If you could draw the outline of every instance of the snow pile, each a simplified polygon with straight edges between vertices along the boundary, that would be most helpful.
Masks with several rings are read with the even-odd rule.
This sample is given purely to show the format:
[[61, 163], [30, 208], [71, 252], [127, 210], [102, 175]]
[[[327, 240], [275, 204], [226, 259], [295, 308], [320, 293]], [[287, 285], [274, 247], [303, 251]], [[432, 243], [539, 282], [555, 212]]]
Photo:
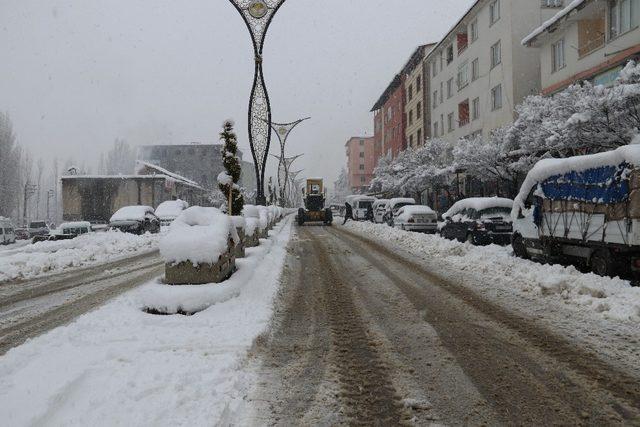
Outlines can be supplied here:
[[189, 207], [188, 203], [179, 199], [177, 200], [171, 200], [163, 202], [156, 208], [155, 213], [159, 218], [167, 219], [171, 218], [175, 218], [181, 214], [181, 212]]
[[491, 208], [506, 208], [511, 209], [513, 205], [513, 200], [505, 198], [495, 197], [474, 197], [470, 198], [464, 199], [453, 204], [449, 210], [443, 214], [443, 218], [448, 218], [465, 209], [473, 209], [477, 211], [480, 211]]
[[434, 211], [429, 207], [425, 205], [408, 205], [404, 207], [403, 206], [404, 212], [407, 215], [422, 215], [426, 214], [435, 215], [435, 211]]
[[218, 183], [224, 186], [228, 186], [233, 184], [233, 179], [226, 171], [222, 171], [217, 177], [217, 179]]
[[[273, 311], [272, 303], [277, 291], [291, 229], [291, 220], [276, 227], [274, 234], [259, 247], [247, 249], [247, 259], [238, 260], [239, 270], [226, 282], [213, 286], [199, 287], [200, 297], [207, 300], [208, 308], [192, 316], [153, 316], [140, 311], [141, 304], [161, 286], [155, 283], [142, 286], [79, 318], [71, 324], [53, 330], [9, 351], [0, 361], [0, 409], [3, 424], [19, 426], [43, 424], [52, 425], [187, 425], [196, 426], [225, 424], [224, 417], [236, 411], [246, 393], [250, 379], [240, 368], [256, 336], [266, 330]], [[187, 286], [163, 287], [181, 293], [191, 293]]]
[[270, 220], [268, 211], [266, 207], [264, 206], [256, 206], [257, 209], [259, 214], [260, 226], [260, 231], [264, 230], [268, 227]]
[[244, 231], [246, 230], [246, 221], [244, 217], [240, 216], [232, 216], [231, 219], [233, 223], [235, 228], [238, 229], [238, 228]]
[[126, 206], [121, 208], [112, 215], [109, 222], [126, 221], [143, 221], [148, 213], [154, 213], [153, 208], [148, 206]]
[[0, 259], [0, 281], [30, 278], [46, 274], [58, 273], [68, 269], [98, 264], [132, 256], [132, 255], [157, 250], [159, 235], [146, 234], [141, 236], [113, 231], [108, 232], [83, 234], [71, 240], [45, 241], [23, 246], [11, 251], [4, 251]]
[[444, 239], [439, 236], [418, 234], [399, 230], [382, 225], [360, 222], [349, 222], [346, 228], [378, 241], [383, 244], [392, 243], [411, 253], [418, 260], [423, 260], [444, 276], [455, 277], [462, 274], [462, 280], [469, 286], [483, 293], [500, 294], [502, 298], [510, 298], [519, 303], [523, 297], [535, 297], [543, 308], [552, 303], [562, 304], [563, 310], [568, 307], [612, 320], [627, 322], [640, 322], [640, 287], [632, 287], [629, 282], [618, 278], [605, 278], [589, 273], [582, 273], [572, 266], [566, 267], [559, 265], [544, 265], [514, 257], [511, 248], [494, 245], [479, 247]]
[[173, 221], [167, 234], [160, 240], [160, 252], [165, 261], [169, 263], [177, 263], [189, 261], [195, 263], [207, 263], [212, 264], [218, 261], [220, 255], [228, 250], [229, 238], [238, 243], [239, 239], [233, 220], [216, 208], [195, 206], [185, 210]]

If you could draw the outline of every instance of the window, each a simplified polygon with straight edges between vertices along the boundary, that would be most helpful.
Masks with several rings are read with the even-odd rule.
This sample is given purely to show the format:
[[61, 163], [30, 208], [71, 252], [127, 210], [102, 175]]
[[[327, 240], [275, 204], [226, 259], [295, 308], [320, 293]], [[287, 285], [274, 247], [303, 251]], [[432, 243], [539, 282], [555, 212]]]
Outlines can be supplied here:
[[501, 43], [499, 40], [498, 42], [491, 46], [490, 50], [491, 60], [491, 68], [493, 68], [499, 64], [501, 63]]
[[440, 125], [441, 135], [444, 135], [444, 115], [442, 114], [440, 114]]
[[360, 181], [361, 183], [365, 183], [366, 181], [366, 177], [364, 176], [360, 176]]
[[437, 106], [438, 92], [436, 89], [433, 93], [433, 108], [435, 109]]
[[439, 104], [443, 103], [443, 96], [444, 92], [443, 87], [443, 82], [440, 82], [439, 102]]
[[433, 127], [433, 131], [434, 137], [437, 137], [438, 135], [438, 122], [436, 122], [438, 121], [434, 122]]
[[439, 66], [441, 72], [443, 68], [444, 57], [443, 59], [443, 52], [442, 49], [439, 53]]
[[410, 127], [413, 123], [413, 110], [410, 110], [409, 113], [409, 118], [408, 120]]
[[561, 39], [551, 45], [552, 51], [552, 72], [555, 72], [565, 67], [565, 56], [564, 39]]
[[478, 96], [477, 98], [473, 99], [471, 107], [471, 119], [474, 120], [479, 119], [480, 101]]
[[360, 164], [359, 166], [359, 170], [363, 170], [365, 169], [365, 165], [364, 164]]
[[446, 50], [446, 62], [448, 66], [453, 60], [453, 45], [449, 45]]
[[359, 145], [362, 146], [364, 145], [364, 139], [360, 139], [359, 141]]
[[490, 18], [490, 25], [492, 25], [500, 19], [500, 2], [499, 0], [495, 0], [490, 4], [489, 8]]
[[497, 110], [501, 108], [502, 108], [502, 94], [501, 85], [498, 85], [491, 89], [491, 102], [492, 110]]
[[416, 142], [418, 146], [422, 145], [422, 129], [418, 129], [417, 132]]
[[472, 43], [478, 39], [478, 26], [477, 19], [475, 19], [475, 20], [471, 22], [469, 30], [470, 31], [471, 43]]
[[451, 98], [453, 95], [453, 78], [450, 78], [447, 82], [447, 98]]
[[468, 84], [468, 62], [465, 61], [463, 64], [458, 67], [457, 81], [458, 87], [459, 90], [467, 86]]
[[542, 7], [551, 8], [559, 8], [563, 6], [563, 1], [561, 0], [542, 0]]
[[434, 78], [437, 74], [437, 64], [435, 61], [432, 65], [432, 74]]
[[625, 33], [638, 25], [640, 20], [640, 0], [613, 0], [609, 2], [609, 35], [611, 39]]
[[364, 152], [360, 152], [359, 155], [360, 158], [364, 158], [365, 157], [365, 153]]
[[447, 116], [447, 131], [450, 132], [454, 130], [454, 113], [449, 113]]
[[461, 127], [467, 125], [469, 122], [469, 101], [468, 99], [458, 104], [458, 116], [459, 126]]
[[409, 138], [409, 143], [410, 147], [413, 147], [414, 146], [413, 135], [410, 135]]
[[472, 75], [472, 81], [474, 81], [478, 79], [479, 77], [479, 62], [478, 58], [477, 58], [473, 60], [471, 65]]
[[422, 115], [422, 107], [421, 102], [418, 102], [416, 106], [416, 119], [419, 120]]
[[421, 90], [421, 76], [419, 75], [416, 80], [416, 93], [419, 93]]
[[411, 101], [413, 96], [413, 86], [410, 84], [408, 87], [408, 100]]
[[462, 52], [467, 48], [468, 44], [468, 34], [465, 27], [463, 32], [457, 33], [456, 35], [457, 49], [459, 55]]

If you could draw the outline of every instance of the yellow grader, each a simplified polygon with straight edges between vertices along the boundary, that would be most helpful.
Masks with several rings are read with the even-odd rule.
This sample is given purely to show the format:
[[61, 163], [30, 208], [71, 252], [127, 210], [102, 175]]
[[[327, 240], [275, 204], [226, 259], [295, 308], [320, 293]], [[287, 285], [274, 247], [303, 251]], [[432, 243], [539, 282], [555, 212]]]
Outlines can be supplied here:
[[299, 208], [297, 217], [298, 225], [303, 225], [307, 222], [321, 222], [327, 225], [332, 225], [333, 215], [330, 208], [325, 208], [326, 192], [324, 187], [322, 178], [310, 178], [306, 180], [306, 186], [303, 190], [305, 208]]

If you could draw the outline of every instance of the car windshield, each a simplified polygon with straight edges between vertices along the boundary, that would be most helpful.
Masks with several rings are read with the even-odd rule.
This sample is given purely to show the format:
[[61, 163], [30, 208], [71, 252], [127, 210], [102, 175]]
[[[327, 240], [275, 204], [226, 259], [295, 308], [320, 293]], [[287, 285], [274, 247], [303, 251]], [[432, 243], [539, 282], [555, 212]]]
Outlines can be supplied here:
[[359, 208], [362, 209], [367, 209], [370, 207], [372, 207], [373, 203], [372, 201], [360, 201], [358, 204]]
[[402, 202], [395, 204], [393, 209], [397, 211], [399, 209], [403, 207], [408, 205], [412, 205], [412, 203], [408, 202]]
[[502, 217], [506, 217], [510, 216], [511, 212], [511, 209], [503, 207], [491, 207], [493, 208], [488, 208], [480, 211], [479, 214], [480, 218]]
[[44, 228], [46, 227], [46, 223], [43, 221], [40, 221], [36, 222], [31, 222], [30, 224], [30, 228]]

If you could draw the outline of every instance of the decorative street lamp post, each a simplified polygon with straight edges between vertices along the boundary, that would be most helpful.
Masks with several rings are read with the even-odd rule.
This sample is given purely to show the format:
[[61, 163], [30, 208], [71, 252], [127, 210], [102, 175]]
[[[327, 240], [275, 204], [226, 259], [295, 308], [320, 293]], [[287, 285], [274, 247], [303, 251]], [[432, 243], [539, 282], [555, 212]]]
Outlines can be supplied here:
[[229, 0], [241, 15], [250, 33], [254, 50], [255, 65], [254, 78], [250, 99], [248, 113], [248, 127], [249, 141], [255, 165], [257, 186], [256, 205], [266, 205], [266, 199], [264, 193], [264, 175], [271, 137], [269, 125], [271, 121], [271, 109], [268, 94], [264, 80], [262, 64], [262, 55], [264, 42], [268, 28], [275, 14], [283, 4], [285, 0]]
[[280, 197], [284, 202], [284, 197], [287, 185], [286, 175], [288, 170], [288, 165], [285, 165], [284, 161], [285, 157], [285, 146], [289, 135], [294, 128], [303, 121], [310, 119], [310, 116], [290, 123], [286, 123], [282, 124], [273, 122], [269, 124], [277, 136], [280, 143], [280, 152], [278, 170], [278, 187], [280, 191]]
[[288, 157], [273, 155], [272, 156], [277, 159], [279, 163], [278, 168], [278, 179], [279, 197], [281, 204], [285, 201], [286, 188], [288, 185], [288, 178], [291, 164], [296, 160], [304, 155], [299, 153], [299, 155]]

